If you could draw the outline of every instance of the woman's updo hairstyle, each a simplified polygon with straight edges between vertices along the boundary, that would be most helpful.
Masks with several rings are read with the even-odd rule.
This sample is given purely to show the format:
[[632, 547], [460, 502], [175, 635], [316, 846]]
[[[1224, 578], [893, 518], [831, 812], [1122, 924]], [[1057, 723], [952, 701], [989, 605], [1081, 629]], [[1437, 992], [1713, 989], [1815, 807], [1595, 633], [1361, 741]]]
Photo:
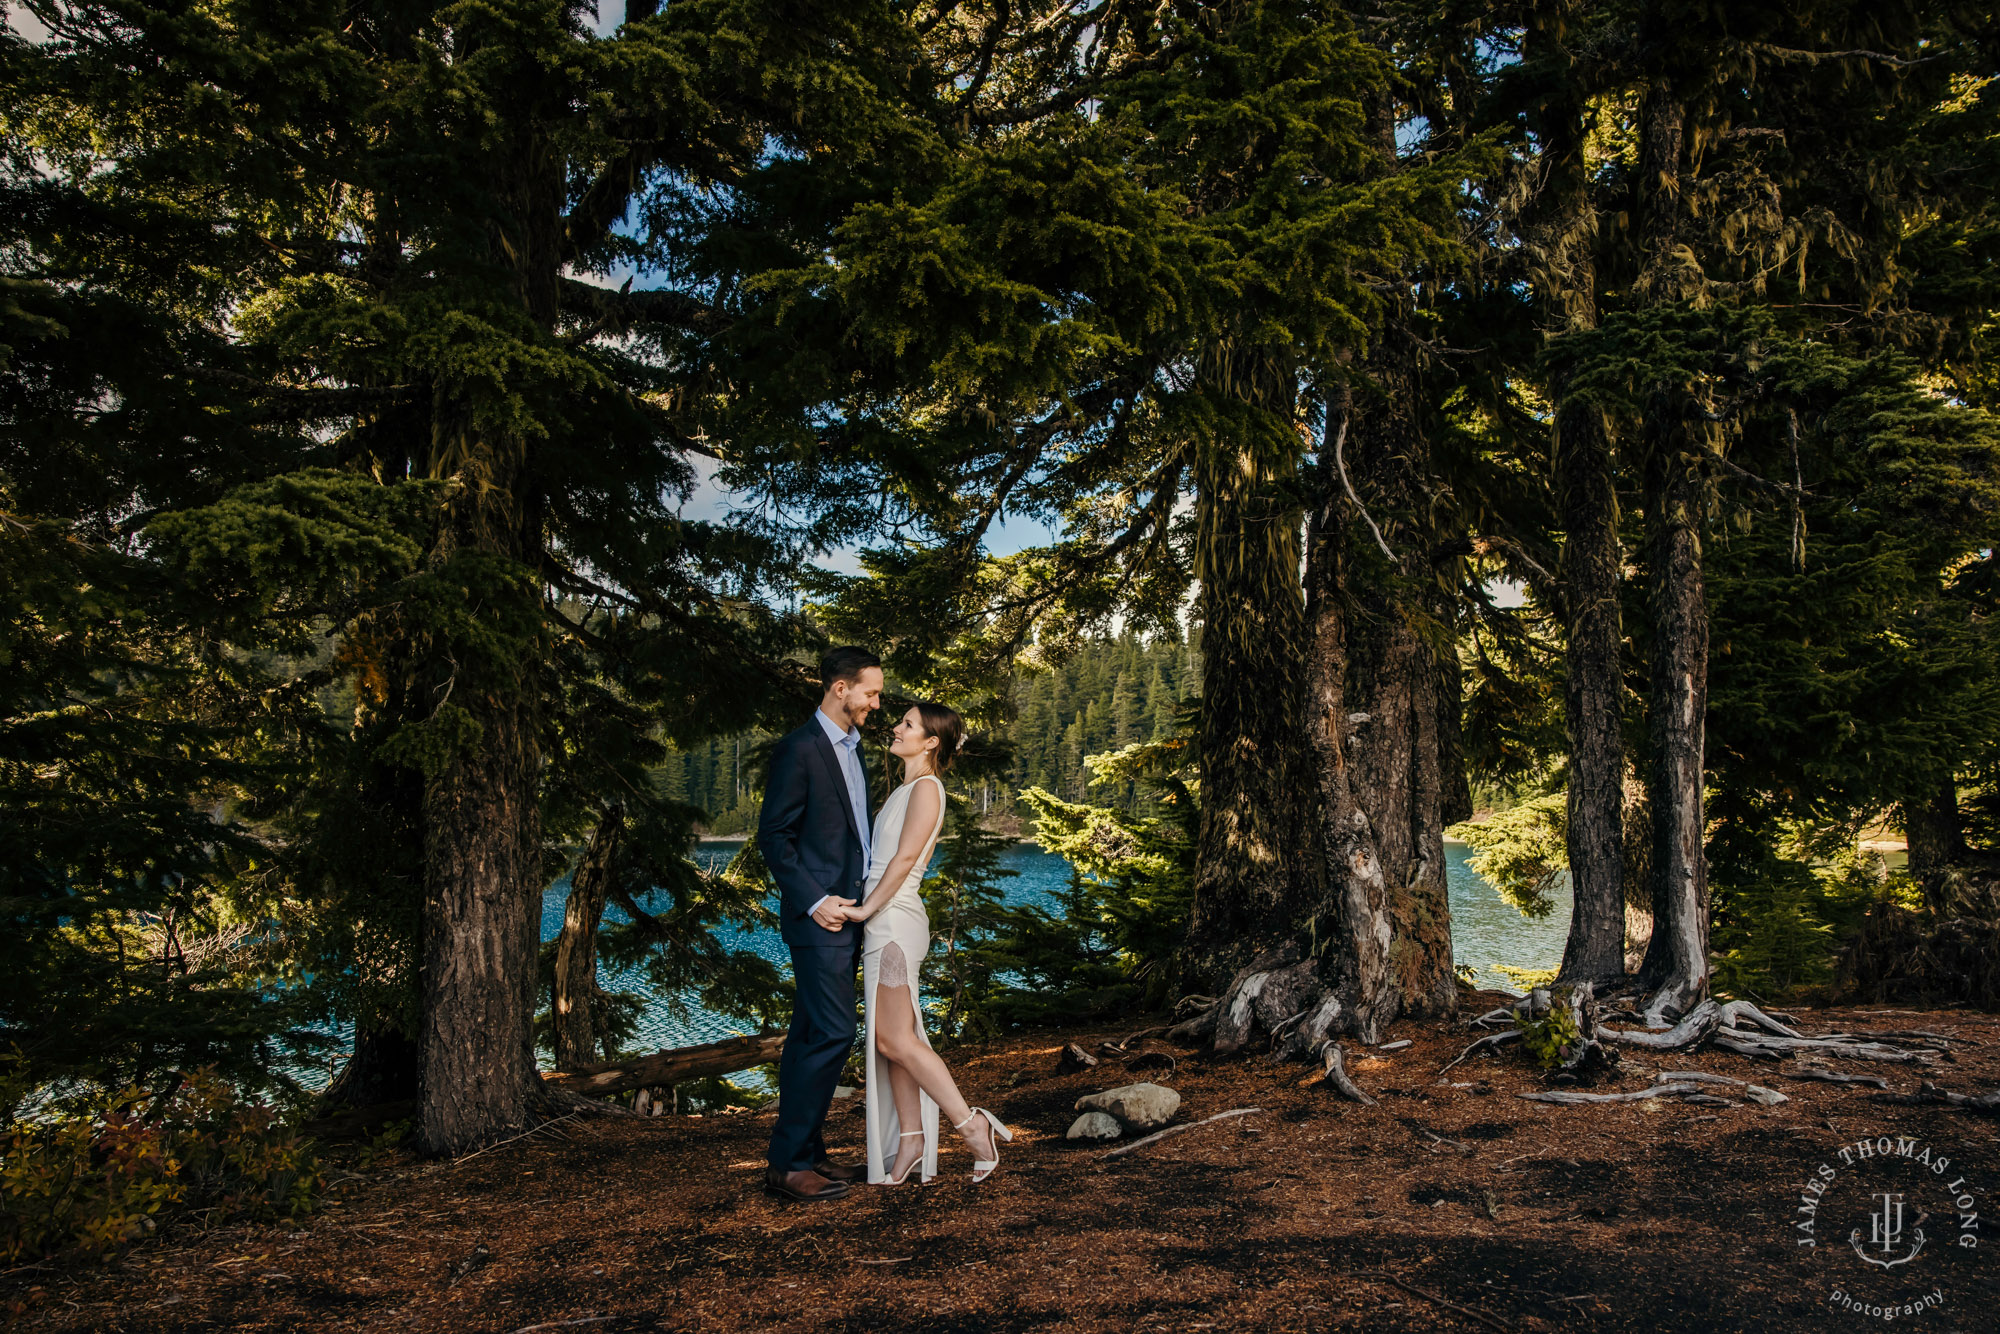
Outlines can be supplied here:
[[933, 772], [941, 777], [950, 770], [965, 741], [967, 732], [964, 720], [956, 711], [941, 703], [926, 700], [915, 703], [925, 734], [938, 740], [938, 746], [932, 758]]

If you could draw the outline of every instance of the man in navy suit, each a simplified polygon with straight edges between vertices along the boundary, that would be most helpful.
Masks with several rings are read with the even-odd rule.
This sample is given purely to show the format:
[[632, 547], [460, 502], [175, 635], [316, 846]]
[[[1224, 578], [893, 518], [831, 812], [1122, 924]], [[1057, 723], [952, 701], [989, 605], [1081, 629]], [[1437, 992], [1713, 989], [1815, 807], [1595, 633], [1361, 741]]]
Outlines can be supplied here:
[[861, 927], [847, 923], [837, 910], [861, 900], [869, 858], [870, 814], [865, 772], [859, 750], [861, 724], [880, 703], [883, 675], [878, 656], [856, 646], [829, 650], [820, 663], [823, 697], [812, 719], [781, 740], [772, 752], [757, 838], [760, 852], [780, 891], [781, 933], [791, 952], [796, 988], [794, 1014], [779, 1064], [779, 1108], [767, 1158], [766, 1193], [797, 1201], [837, 1198], [865, 1174], [865, 1166], [839, 1166], [828, 1161], [821, 1131], [856, 1032], [855, 981], [862, 941]]

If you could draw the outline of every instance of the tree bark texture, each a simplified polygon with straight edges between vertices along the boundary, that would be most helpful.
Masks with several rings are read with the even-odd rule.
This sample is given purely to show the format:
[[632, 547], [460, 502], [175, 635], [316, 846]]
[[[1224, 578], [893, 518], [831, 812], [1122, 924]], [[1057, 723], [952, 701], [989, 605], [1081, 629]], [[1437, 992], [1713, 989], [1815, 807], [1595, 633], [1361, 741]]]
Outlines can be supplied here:
[[[1309, 671], [1308, 724], [1314, 750], [1320, 800], [1319, 822], [1326, 873], [1324, 902], [1314, 921], [1313, 941], [1321, 959], [1320, 974], [1338, 1010], [1321, 1029], [1348, 1033], [1365, 1043], [1376, 1043], [1400, 1011], [1402, 995], [1390, 964], [1395, 926], [1390, 892], [1376, 851], [1369, 816], [1357, 799], [1347, 758], [1351, 725], [1347, 700], [1346, 606], [1342, 580], [1345, 502], [1330, 448], [1322, 451], [1308, 541], [1307, 581], [1310, 594], [1311, 657]], [[1344, 389], [1329, 406], [1326, 427], [1330, 440], [1348, 427], [1348, 398]]]
[[1214, 994], [1263, 947], [1298, 936], [1315, 905], [1311, 778], [1301, 717], [1305, 624], [1299, 536], [1302, 515], [1295, 484], [1304, 448], [1294, 424], [1295, 371], [1275, 352], [1219, 340], [1205, 351], [1200, 366], [1204, 421], [1191, 444], [1197, 489], [1195, 571], [1200, 587], [1203, 680], [1199, 735], [1202, 795], [1193, 903], [1182, 969], [1186, 988]]
[[1947, 776], [1924, 792], [1905, 798], [1903, 806], [1909, 869], [1916, 877], [1965, 861], [1968, 849], [1963, 833], [1956, 782]]
[[1707, 993], [1709, 910], [1705, 857], [1704, 753], [1708, 638], [1698, 525], [1704, 483], [1693, 461], [1662, 440], [1648, 457], [1646, 530], [1650, 610], [1653, 623], [1648, 722], [1652, 827], [1653, 931], [1641, 969], [1640, 983], [1653, 997], [1648, 1006], [1683, 1013]]
[[[1612, 437], [1599, 407], [1572, 399], [1565, 377], [1551, 386], [1555, 407], [1551, 444], [1557, 517], [1565, 536], [1558, 568], [1558, 595], [1565, 633], [1565, 725], [1569, 765], [1567, 797], [1567, 862], [1573, 890], [1573, 912], [1559, 979], [1564, 985], [1621, 981], [1625, 973], [1625, 878], [1621, 562]], [[1558, 337], [1597, 328], [1599, 318], [1596, 219], [1588, 144], [1591, 107], [1577, 82], [1559, 79], [1532, 119], [1542, 143], [1547, 176], [1526, 225], [1542, 294], [1553, 315], [1549, 332]], [[1528, 58], [1548, 68], [1571, 67], [1576, 0], [1561, 0], [1527, 15]]]
[[525, 1127], [539, 1081], [532, 1044], [540, 879], [537, 725], [528, 700], [491, 697], [468, 704], [481, 732], [480, 742], [452, 760], [427, 787], [428, 840], [422, 1071], [421, 1143], [429, 1153], [456, 1154]]
[[[1394, 926], [1390, 963], [1404, 1014], [1427, 1018], [1455, 1012], [1457, 999], [1443, 843], [1447, 784], [1441, 716], [1458, 702], [1441, 700], [1442, 660], [1452, 650], [1427, 557], [1435, 544], [1428, 488], [1429, 446], [1413, 413], [1419, 389], [1414, 346], [1392, 324], [1367, 360], [1365, 381], [1346, 394], [1349, 426], [1341, 461], [1360, 503], [1343, 502], [1346, 551], [1341, 566], [1348, 618], [1346, 638], [1347, 761], [1351, 788], [1370, 825], [1376, 857], [1388, 886]], [[1371, 517], [1395, 558], [1385, 557], [1377, 544]]]
[[[1694, 385], [1662, 383], [1651, 393], [1644, 439], [1643, 494], [1649, 610], [1653, 628], [1648, 688], [1648, 783], [1652, 820], [1653, 933], [1639, 974], [1650, 1014], [1685, 1013], [1707, 993], [1709, 901], [1706, 878], [1704, 763], [1708, 626], [1702, 572], [1701, 529], [1706, 496], [1701, 443], [1695, 439]], [[1637, 285], [1640, 301], [1653, 307], [1683, 301], [1697, 293], [1701, 279], [1678, 245], [1685, 111], [1676, 89], [1663, 78], [1649, 89], [1642, 109], [1639, 188], [1644, 266]]]
[[[539, 655], [545, 616], [538, 577], [543, 549], [544, 508], [529, 438], [495, 422], [498, 412], [440, 384], [435, 397], [428, 474], [459, 483], [432, 552], [432, 569], [465, 580], [467, 597], [479, 607], [478, 636], [437, 635], [432, 662], [437, 716], [456, 710], [425, 775], [426, 891], [419, 1144], [425, 1152], [454, 1155], [520, 1131], [534, 1115], [543, 1089], [532, 1048], [542, 871], [539, 787], [542, 766]], [[495, 162], [512, 215], [495, 219], [495, 259], [514, 274], [514, 295], [536, 326], [552, 335], [557, 322], [564, 190], [561, 159], [541, 134], [530, 131]]]
[[1620, 602], [1621, 560], [1610, 444], [1599, 412], [1589, 405], [1567, 404], [1558, 410], [1555, 429], [1556, 481], [1566, 535], [1560, 572], [1566, 635], [1565, 717], [1570, 769], [1567, 797], [1567, 851], [1574, 906], [1560, 977], [1563, 983], [1610, 983], [1624, 977], [1624, 781], [1622, 641]]
[[599, 1059], [593, 1015], [597, 1008], [597, 936], [622, 843], [624, 810], [615, 803], [604, 812], [574, 873], [565, 905], [564, 923], [558, 938], [551, 1003], [554, 1062], [558, 1071], [580, 1070]]

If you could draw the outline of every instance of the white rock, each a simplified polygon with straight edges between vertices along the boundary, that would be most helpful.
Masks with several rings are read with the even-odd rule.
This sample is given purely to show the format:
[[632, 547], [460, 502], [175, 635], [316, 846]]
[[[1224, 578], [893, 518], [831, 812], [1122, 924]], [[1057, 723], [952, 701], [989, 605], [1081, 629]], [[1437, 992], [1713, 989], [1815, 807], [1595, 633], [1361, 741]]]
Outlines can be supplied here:
[[1179, 1108], [1181, 1096], [1172, 1089], [1148, 1082], [1143, 1082], [1111, 1089], [1079, 1099], [1074, 1110], [1107, 1112], [1130, 1130], [1149, 1131], [1165, 1125]]
[[1122, 1132], [1121, 1124], [1112, 1116], [1102, 1111], [1089, 1111], [1078, 1117], [1068, 1130], [1066, 1138], [1073, 1139], [1108, 1140], [1118, 1138]]

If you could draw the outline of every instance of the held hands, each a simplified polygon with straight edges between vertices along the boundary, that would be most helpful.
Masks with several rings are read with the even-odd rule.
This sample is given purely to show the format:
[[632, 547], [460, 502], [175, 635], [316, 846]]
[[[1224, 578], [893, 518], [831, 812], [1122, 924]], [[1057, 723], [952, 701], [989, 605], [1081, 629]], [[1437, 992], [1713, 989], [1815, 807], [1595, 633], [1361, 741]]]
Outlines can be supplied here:
[[840, 931], [851, 915], [849, 911], [855, 904], [854, 900], [833, 896], [829, 896], [817, 906], [811, 915], [816, 923], [828, 931]]

